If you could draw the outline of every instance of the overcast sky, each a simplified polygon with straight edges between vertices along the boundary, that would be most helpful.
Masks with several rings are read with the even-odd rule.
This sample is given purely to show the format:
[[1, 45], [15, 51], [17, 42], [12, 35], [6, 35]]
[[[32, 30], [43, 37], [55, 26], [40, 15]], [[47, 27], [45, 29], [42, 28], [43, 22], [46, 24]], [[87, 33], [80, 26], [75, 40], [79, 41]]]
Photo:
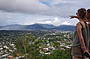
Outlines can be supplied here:
[[77, 10], [77, 9], [82, 8], [90, 8], [90, 0], [0, 0], [0, 25], [4, 25], [17, 24], [21, 24], [28, 25], [36, 23], [49, 24], [53, 24], [57, 26], [60, 25], [75, 25], [78, 21], [79, 20], [69, 19], [70, 14], [71, 15], [75, 15], [75, 14]]

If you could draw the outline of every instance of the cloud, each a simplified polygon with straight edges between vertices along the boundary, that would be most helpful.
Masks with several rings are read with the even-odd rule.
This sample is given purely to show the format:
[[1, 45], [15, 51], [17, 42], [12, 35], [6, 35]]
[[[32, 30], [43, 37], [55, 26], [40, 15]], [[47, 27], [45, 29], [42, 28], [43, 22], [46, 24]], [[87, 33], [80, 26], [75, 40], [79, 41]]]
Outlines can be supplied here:
[[1, 14], [0, 19], [0, 25], [4, 25], [17, 24], [28, 25], [36, 23], [47, 24], [52, 24], [56, 26], [61, 25], [63, 21], [67, 21], [69, 19], [65, 18], [61, 18], [52, 16], [38, 15], [22, 14], [20, 13], [12, 13], [8, 12], [0, 11], [0, 16]]
[[72, 25], [66, 21], [61, 24], [63, 25]]
[[38, 14], [45, 15], [54, 16], [67, 17], [68, 15], [75, 14], [72, 12], [74, 12], [79, 8], [84, 7], [88, 8], [90, 3], [90, 0], [0, 0], [0, 9], [3, 10], [7, 11], [11, 12], [9, 11], [14, 12], [20, 12], [34, 14]]
[[0, 9], [8, 11], [13, 11], [24, 12], [28, 12], [32, 13], [33, 12], [34, 13], [39, 11], [39, 12], [43, 10], [47, 10], [48, 8], [49, 7], [45, 5], [38, 2], [40, 1], [37, 0], [0, 0]]
[[83, 8], [81, 7], [85, 8], [89, 8], [90, 0], [0, 0], [0, 24], [4, 25], [7, 24], [17, 24], [15, 23], [20, 24], [25, 24], [40, 23], [46, 23], [46, 24], [48, 23], [56, 25], [67, 24], [74, 24], [78, 21], [77, 20], [73, 20], [75, 21], [75, 23], [73, 23], [73, 21], [70, 20], [69, 17], [71, 15], [75, 15], [76, 12], [78, 8]]

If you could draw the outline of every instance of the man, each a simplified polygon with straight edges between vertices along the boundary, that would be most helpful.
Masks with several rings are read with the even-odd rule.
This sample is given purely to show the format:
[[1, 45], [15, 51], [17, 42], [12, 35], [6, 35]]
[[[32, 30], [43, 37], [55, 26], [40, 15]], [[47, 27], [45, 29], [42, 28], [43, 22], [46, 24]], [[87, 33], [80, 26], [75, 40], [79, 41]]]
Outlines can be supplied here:
[[87, 22], [88, 20], [89, 32], [89, 51], [90, 49], [90, 9], [88, 9], [86, 14]]
[[74, 39], [72, 50], [72, 53], [73, 59], [83, 59], [84, 57], [83, 56], [89, 57], [90, 55], [88, 50], [89, 42], [88, 37], [88, 33], [86, 32], [88, 32], [87, 28], [88, 30], [86, 22], [86, 17], [85, 19], [86, 15], [86, 9], [84, 8], [82, 8], [78, 10], [77, 15], [78, 16], [71, 16], [71, 18], [78, 18], [79, 21], [81, 21], [77, 23], [76, 29], [76, 33]]

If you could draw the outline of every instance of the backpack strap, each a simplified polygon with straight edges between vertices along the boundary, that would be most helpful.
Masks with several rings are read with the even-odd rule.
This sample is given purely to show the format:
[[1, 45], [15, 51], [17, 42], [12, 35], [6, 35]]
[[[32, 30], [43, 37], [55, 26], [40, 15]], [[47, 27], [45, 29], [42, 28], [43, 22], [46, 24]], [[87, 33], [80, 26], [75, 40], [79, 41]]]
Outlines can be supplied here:
[[86, 32], [89, 31], [89, 28], [86, 22], [78, 22], [81, 24], [82, 28], [84, 28]]
[[86, 22], [79, 22], [83, 28], [87, 27], [86, 24]]

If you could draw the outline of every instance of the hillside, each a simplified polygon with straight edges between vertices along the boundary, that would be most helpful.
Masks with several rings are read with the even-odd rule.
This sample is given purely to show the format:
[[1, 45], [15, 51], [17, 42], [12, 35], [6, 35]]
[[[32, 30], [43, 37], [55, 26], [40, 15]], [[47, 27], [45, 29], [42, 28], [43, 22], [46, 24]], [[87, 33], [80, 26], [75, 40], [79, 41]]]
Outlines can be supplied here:
[[75, 28], [75, 26], [69, 25], [65, 25], [55, 26], [51, 24], [34, 24], [30, 25], [10, 25], [4, 26], [0, 26], [0, 30], [54, 30], [67, 31], [73, 31]]

